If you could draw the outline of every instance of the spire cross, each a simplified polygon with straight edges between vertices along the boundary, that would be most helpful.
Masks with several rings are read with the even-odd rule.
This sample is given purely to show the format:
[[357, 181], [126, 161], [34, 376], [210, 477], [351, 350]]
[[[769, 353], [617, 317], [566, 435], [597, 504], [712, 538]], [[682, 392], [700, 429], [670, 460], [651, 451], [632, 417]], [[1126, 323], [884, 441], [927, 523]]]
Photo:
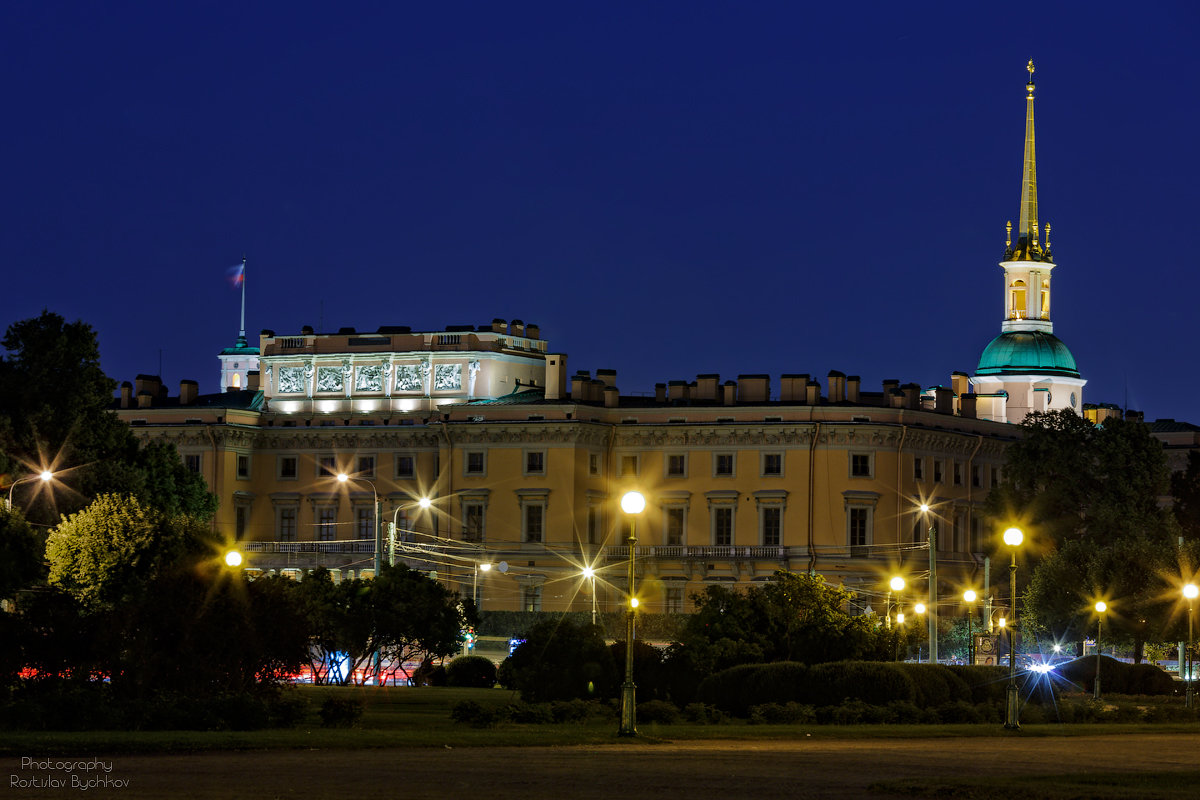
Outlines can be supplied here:
[[1027, 64], [1027, 70], [1030, 76], [1030, 82], [1032, 82], [1033, 76], [1035, 69], [1032, 59], [1030, 59]]

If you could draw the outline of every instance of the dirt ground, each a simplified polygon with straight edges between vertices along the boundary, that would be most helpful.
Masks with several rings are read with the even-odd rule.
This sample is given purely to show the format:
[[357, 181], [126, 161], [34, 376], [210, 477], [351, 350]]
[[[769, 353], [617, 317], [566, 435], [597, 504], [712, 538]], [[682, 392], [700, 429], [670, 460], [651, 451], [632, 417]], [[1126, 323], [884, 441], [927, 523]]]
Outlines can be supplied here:
[[[532, 800], [694, 797], [719, 798], [895, 798], [870, 792], [867, 787], [876, 780], [971, 773], [1001, 777], [1015, 771], [1026, 775], [1086, 772], [1195, 770], [1200, 766], [1200, 733], [1167, 735], [1116, 735], [1043, 738], [1002, 737], [845, 741], [814, 737], [788, 742], [715, 741], [550, 748], [497, 748], [270, 751], [110, 757], [111, 772], [73, 773], [79, 776], [129, 782], [107, 788], [71, 786], [71, 775], [52, 765], [50, 770], [23, 768], [18, 758], [0, 761], [5, 797], [220, 798], [413, 798], [512, 797]], [[19, 781], [49, 778], [66, 781], [56, 789]]]

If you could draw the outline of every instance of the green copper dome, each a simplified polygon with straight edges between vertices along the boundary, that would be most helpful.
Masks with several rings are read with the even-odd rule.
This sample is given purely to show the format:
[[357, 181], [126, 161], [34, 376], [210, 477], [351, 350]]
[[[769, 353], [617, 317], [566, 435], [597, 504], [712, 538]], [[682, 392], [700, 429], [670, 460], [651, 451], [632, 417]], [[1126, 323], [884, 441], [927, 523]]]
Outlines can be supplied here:
[[1075, 378], [1080, 377], [1074, 358], [1065, 344], [1054, 335], [1039, 331], [1016, 331], [1000, 334], [986, 347], [980, 359], [976, 375], [1032, 374], [1061, 376]]

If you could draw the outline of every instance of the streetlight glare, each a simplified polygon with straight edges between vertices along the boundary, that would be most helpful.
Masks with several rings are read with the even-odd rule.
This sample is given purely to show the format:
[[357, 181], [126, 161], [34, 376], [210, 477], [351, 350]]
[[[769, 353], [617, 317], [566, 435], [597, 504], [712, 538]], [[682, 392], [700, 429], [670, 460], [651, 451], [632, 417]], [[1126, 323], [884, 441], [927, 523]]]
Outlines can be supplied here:
[[927, 514], [931, 508], [928, 504], [922, 503], [919, 508], [919, 509], [923, 514]]
[[1183, 587], [1183, 594], [1186, 599], [1195, 599], [1200, 593], [1200, 589], [1194, 584], [1189, 583]]
[[492, 563], [479, 563], [478, 567], [480, 571], [487, 572], [492, 568]]
[[639, 607], [639, 600], [635, 597], [630, 599], [630, 604], [631, 608], [635, 608]]
[[230, 567], [237, 567], [241, 565], [243, 560], [241, 553], [236, 550], [229, 550], [224, 557], [225, 564]]
[[903, 612], [898, 612], [896, 616], [897, 624], [903, 625], [905, 621], [905, 616]]
[[920, 614], [924, 614], [926, 611], [926, 605], [923, 603], [917, 603], [914, 607], [915, 613]]
[[345, 483], [349, 480], [349, 476], [344, 473], [339, 473], [336, 477], [337, 481], [341, 483]]
[[1006, 627], [1006, 618], [1001, 616], [998, 620], [998, 625], [1001, 629], [1002, 628]]
[[421, 497], [418, 502], [419, 507], [423, 509], [427, 509], [431, 507], [432, 501], [427, 497]]
[[889, 584], [891, 589], [897, 592], [901, 591], [905, 588], [906, 582], [902, 577], [896, 576], [891, 579]]
[[1095, 609], [1098, 613], [1102, 613], [1106, 612], [1107, 608], [1107, 604], [1103, 601], [1099, 601], [1095, 603]]
[[645, 498], [640, 492], [634, 491], [630, 491], [623, 495], [620, 502], [621, 507], [624, 512], [628, 514], [639, 514], [645, 509]]
[[977, 593], [973, 590], [969, 589], [964, 592], [963, 598], [967, 603], [971, 603], [975, 602], [977, 598]]
[[583, 577], [591, 579], [595, 573], [594, 569], [590, 566], [587, 566], [582, 569], [582, 573]]
[[44, 470], [39, 475], [40, 479], [44, 482], [49, 482], [53, 477], [53, 472], [49, 470]]
[[1019, 546], [1023, 541], [1024, 536], [1022, 531], [1019, 528], [1013, 527], [1006, 530], [1003, 535], [1003, 539], [1006, 545], [1013, 547]]

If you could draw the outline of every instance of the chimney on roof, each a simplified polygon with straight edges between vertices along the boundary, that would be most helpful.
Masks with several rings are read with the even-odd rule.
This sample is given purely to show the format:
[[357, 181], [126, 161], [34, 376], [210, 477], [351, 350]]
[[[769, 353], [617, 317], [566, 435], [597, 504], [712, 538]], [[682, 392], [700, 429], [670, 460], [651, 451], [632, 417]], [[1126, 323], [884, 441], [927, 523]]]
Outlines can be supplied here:
[[840, 403], [845, 401], [845, 389], [846, 377], [844, 373], [835, 370], [828, 373], [828, 401], [831, 403]]
[[685, 402], [689, 400], [690, 396], [688, 382], [681, 380], [673, 380], [668, 382], [667, 395], [668, 400], [674, 402]]
[[973, 419], [977, 417], [977, 395], [973, 393], [970, 393], [959, 396], [959, 413], [961, 417], [966, 418]]
[[738, 387], [736, 381], [728, 380], [722, 385], [722, 401], [724, 405], [731, 406], [736, 403], [736, 399]]
[[846, 397], [848, 402], [855, 404], [860, 403], [860, 390], [861, 380], [860, 376], [855, 375], [846, 377]]
[[491, 325], [491, 330], [495, 333], [502, 334], [507, 332], [507, 324], [506, 320], [499, 318], [493, 318]]
[[566, 376], [567, 358], [565, 354], [548, 354], [546, 358], [545, 387], [545, 400], [562, 400], [566, 393]]
[[587, 384], [590, 380], [590, 372], [585, 370], [580, 370], [573, 375], [570, 381], [571, 391], [571, 397], [574, 402], [583, 402], [587, 400], [586, 394], [587, 390], [586, 388]]
[[587, 398], [589, 402], [602, 402], [604, 398], [604, 390], [607, 384], [603, 381], [598, 379], [593, 379], [587, 382]]
[[133, 385], [130, 382], [126, 381], [121, 383], [120, 388], [120, 408], [125, 409], [129, 408], [132, 402]]
[[951, 387], [954, 393], [960, 398], [970, 392], [969, 383], [969, 378], [967, 374], [960, 371], [952, 372], [951, 379]]
[[909, 383], [901, 386], [901, 391], [904, 397], [904, 407], [911, 410], [919, 410], [921, 407], [921, 387], [915, 383]]
[[814, 379], [810, 379], [806, 384], [805, 389], [805, 403], [808, 405], [819, 405], [821, 400], [820, 391], [820, 383]]
[[944, 414], [953, 414], [953, 405], [954, 393], [950, 388], [938, 386], [934, 388], [934, 412]]
[[897, 384], [889, 388], [885, 388], [885, 399], [888, 407], [898, 409], [905, 407], [906, 397], [904, 391], [899, 388], [898, 381], [885, 381], [885, 387], [893, 383]]
[[247, 372], [247, 390], [254, 391], [259, 391], [261, 388], [261, 375], [259, 370], [252, 370]]
[[614, 369], [597, 369], [596, 374], [596, 378], [608, 386], [616, 386], [616, 381], [617, 371]]
[[783, 374], [781, 377], [781, 393], [780, 398], [782, 402], [797, 403], [803, 403], [805, 399], [805, 388], [809, 378], [809, 374]]
[[197, 381], [185, 379], [180, 382], [179, 399], [180, 405], [191, 405], [195, 403], [198, 395], [198, 385]]
[[763, 403], [770, 401], [769, 376], [764, 374], [738, 374], [738, 403]]
[[523, 321], [518, 319], [512, 319], [510, 327], [510, 331], [513, 336], [525, 337], [525, 326]]
[[666, 402], [667, 396], [667, 384], [659, 382], [655, 384], [655, 401], [661, 404]]
[[154, 395], [148, 392], [143, 391], [138, 393], [137, 398], [137, 405], [139, 409], [151, 408], [153, 404]]
[[619, 391], [617, 387], [609, 385], [603, 388], [604, 407], [609, 408], [616, 408], [619, 404]]
[[534, 323], [528, 323], [526, 326], [526, 334], [528, 338], [539, 339], [540, 337], [540, 326]]

